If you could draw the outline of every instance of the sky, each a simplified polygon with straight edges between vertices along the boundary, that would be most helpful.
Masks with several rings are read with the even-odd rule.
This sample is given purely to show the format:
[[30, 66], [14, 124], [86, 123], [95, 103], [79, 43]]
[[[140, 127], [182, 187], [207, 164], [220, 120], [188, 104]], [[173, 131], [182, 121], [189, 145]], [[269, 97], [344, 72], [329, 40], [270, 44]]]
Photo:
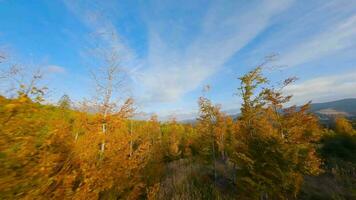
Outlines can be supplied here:
[[[211, 89], [207, 95], [213, 102], [222, 105], [222, 109], [228, 112], [238, 111], [242, 97], [235, 95], [239, 86], [238, 78], [262, 62], [266, 56], [274, 54], [276, 58], [263, 72], [271, 81], [271, 85], [278, 85], [282, 80], [291, 76], [297, 76], [299, 80], [285, 89], [285, 93], [295, 95], [291, 103], [300, 104], [310, 101], [323, 102], [346, 98], [356, 98], [356, 0], [233, 0], [229, 1], [189, 0], [176, 1], [140, 0], [92, 0], [0, 0], [0, 50], [5, 51], [14, 60], [27, 67], [35, 67], [39, 66], [47, 71], [47, 83], [50, 90], [50, 99], [54, 102], [64, 94], [68, 94], [74, 102], [93, 96], [95, 90], [90, 74], [90, 70], [95, 70], [95, 58], [87, 54], [93, 46], [99, 44], [103, 47], [118, 47], [122, 56], [122, 65], [127, 75], [125, 90], [117, 95], [134, 97], [139, 111], [143, 113], [156, 113], [162, 118], [174, 116], [190, 117], [198, 111], [197, 98], [202, 95], [203, 85], [210, 85]], [[102, 35], [103, 32], [116, 34], [115, 40]]]

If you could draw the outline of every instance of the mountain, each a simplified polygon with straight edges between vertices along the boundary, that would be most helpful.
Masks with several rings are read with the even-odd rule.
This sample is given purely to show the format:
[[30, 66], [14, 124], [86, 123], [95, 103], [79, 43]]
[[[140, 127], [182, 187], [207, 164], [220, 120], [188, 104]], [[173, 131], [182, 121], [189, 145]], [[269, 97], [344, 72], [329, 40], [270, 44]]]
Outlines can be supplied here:
[[[347, 99], [343, 99], [334, 101], [319, 103], [312, 103], [311, 106], [310, 110], [311, 112], [316, 114], [319, 118], [322, 123], [328, 123], [332, 122], [335, 117], [338, 116], [343, 116], [350, 119], [356, 119], [356, 98], [349, 98]], [[223, 111], [227, 114], [236, 119], [240, 114], [237, 109], [232, 109], [234, 110]], [[184, 123], [188, 123], [192, 124], [195, 123], [196, 119], [192, 118], [190, 119], [180, 120], [180, 122]]]
[[356, 117], [356, 98], [352, 98], [348, 99], [345, 99], [334, 101], [322, 103], [315, 103], [311, 104], [311, 112], [318, 114], [323, 115], [329, 116], [342, 115], [346, 117], [352, 117], [352, 118]]
[[327, 126], [329, 126], [333, 124], [334, 119], [338, 116], [342, 116], [347, 118], [351, 120], [355, 120], [356, 118], [356, 100], [355, 98], [351, 98], [349, 99], [343, 99], [335, 101], [320, 103], [315, 103], [311, 104], [311, 108], [310, 111], [314, 113], [318, 116], [321, 123]]

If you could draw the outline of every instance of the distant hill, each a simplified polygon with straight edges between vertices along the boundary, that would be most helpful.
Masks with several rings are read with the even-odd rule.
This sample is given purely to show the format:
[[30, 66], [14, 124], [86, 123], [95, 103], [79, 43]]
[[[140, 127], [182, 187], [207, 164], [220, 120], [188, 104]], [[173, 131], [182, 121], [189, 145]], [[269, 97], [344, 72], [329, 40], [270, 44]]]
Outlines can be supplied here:
[[[312, 103], [311, 106], [310, 111], [318, 116], [322, 123], [329, 123], [337, 116], [343, 116], [350, 119], [356, 119], [356, 98], [350, 98], [348, 99], [343, 99], [329, 102], [319, 103]], [[234, 112], [230, 111], [225, 111], [226, 113], [235, 119], [240, 115], [240, 112], [239, 114], [235, 108]], [[193, 124], [197, 121], [193, 117], [192, 119], [188, 119], [182, 120], [179, 122]]]
[[351, 98], [349, 99], [345, 99], [334, 101], [322, 103], [315, 103], [311, 104], [311, 112], [315, 113], [318, 116], [321, 123], [327, 126], [333, 124], [334, 118], [338, 116], [342, 116], [352, 120], [356, 120], [356, 100], [355, 98]]
[[330, 116], [341, 115], [348, 117], [356, 117], [356, 98], [352, 98], [348, 99], [345, 99], [334, 101], [322, 103], [313, 103], [311, 106], [311, 112], [322, 115], [326, 115]]

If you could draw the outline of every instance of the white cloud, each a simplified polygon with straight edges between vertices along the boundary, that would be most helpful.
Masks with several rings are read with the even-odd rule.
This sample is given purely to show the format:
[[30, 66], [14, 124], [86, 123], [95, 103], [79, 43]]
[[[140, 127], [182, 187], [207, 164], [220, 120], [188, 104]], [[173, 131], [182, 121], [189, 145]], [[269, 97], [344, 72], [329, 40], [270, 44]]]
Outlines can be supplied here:
[[343, 21], [338, 24], [334, 25], [331, 24], [329, 29], [323, 31], [319, 34], [314, 35], [313, 37], [304, 41], [300, 44], [292, 48], [292, 50], [288, 52], [281, 57], [280, 63], [286, 64], [290, 67], [296, 66], [302, 64], [319, 59], [326, 56], [330, 55], [354, 46], [356, 45], [356, 14]]
[[[119, 9], [121, 8], [118, 1], [110, 0], [103, 1], [97, 0], [90, 1], [82, 0], [73, 1], [69, 0], [63, 0], [64, 3], [68, 10], [73, 14], [89, 29], [88, 33], [83, 35], [85, 43], [81, 48], [79, 52], [82, 58], [82, 61], [88, 69], [88, 78], [89, 76], [89, 71], [97, 72], [97, 78], [104, 74], [102, 70], [114, 56], [117, 62], [120, 66], [120, 72], [117, 76], [117, 78], [124, 82], [120, 87], [115, 88], [112, 95], [115, 100], [123, 99], [129, 96], [134, 96], [131, 92], [130, 78], [135, 75], [136, 65], [134, 68], [134, 65], [140, 62], [136, 59], [135, 51], [130, 47], [125, 39], [117, 29], [116, 25], [118, 21]], [[95, 87], [92, 87], [91, 93], [95, 93]], [[92, 79], [92, 84], [95, 84]]]
[[297, 104], [301, 104], [311, 100], [314, 102], [319, 102], [330, 101], [339, 99], [344, 98], [355, 98], [356, 96], [355, 87], [356, 89], [356, 72], [351, 72], [349, 73], [327, 76], [320, 77], [304, 81], [304, 82], [291, 85], [285, 88], [285, 92], [288, 94], [293, 94], [292, 102], [290, 103]]
[[[201, 24], [194, 24], [201, 28], [196, 35], [190, 42], [182, 47], [176, 47], [174, 39], [179, 40], [186, 37], [185, 32], [178, 31], [186, 28], [182, 22], [177, 19], [177, 23], [173, 20], [167, 20], [160, 18], [162, 23], [156, 23], [149, 19], [147, 21], [149, 45], [147, 58], [140, 61], [136, 60], [135, 52], [129, 46], [124, 43], [113, 22], [114, 17], [110, 16], [114, 6], [107, 6], [113, 3], [96, 1], [90, 4], [84, 1], [75, 1], [63, 0], [67, 8], [73, 13], [88, 27], [93, 31], [97, 33], [107, 32], [112, 33], [117, 37], [113, 39], [106, 34], [100, 35], [100, 39], [102, 44], [118, 49], [121, 54], [124, 54], [124, 65], [131, 66], [134, 64], [140, 64], [140, 70], [138, 73], [131, 70], [135, 80], [136, 86], [142, 93], [137, 95], [140, 102], [170, 102], [178, 100], [184, 95], [200, 86], [203, 81], [218, 71], [229, 58], [251, 41], [262, 31], [272, 23], [272, 17], [289, 7], [293, 0], [265, 0], [262, 2], [252, 2], [246, 10], [246, 4], [241, 3], [215, 2], [209, 8]], [[160, 26], [164, 26], [163, 30]]]
[[66, 71], [64, 67], [56, 65], [48, 65], [46, 69], [49, 73], [60, 74], [66, 73]]
[[[104, 1], [94, 0], [89, 2], [84, 0], [75, 1], [67, 0], [63, 0], [66, 7], [84, 24], [91, 30], [91, 33], [85, 36], [86, 37], [90, 36], [87, 40], [87, 46], [82, 49], [93, 50], [96, 48], [100, 48], [101, 54], [109, 53], [107, 51], [114, 51], [119, 54], [122, 62], [123, 66], [131, 65], [131, 64], [135, 58], [135, 54], [133, 50], [127, 45], [116, 28], [113, 21], [110, 19], [115, 19], [117, 11], [115, 8], [119, 5], [114, 1]], [[89, 55], [86, 55], [86, 59], [88, 59]], [[100, 52], [96, 52], [97, 55]]]
[[[113, 40], [107, 34], [99, 35], [102, 43], [111, 47], [115, 47], [125, 54], [128, 63], [139, 63], [135, 76], [137, 102], [175, 102], [188, 93], [200, 87], [203, 82], [218, 71], [231, 57], [265, 30], [276, 22], [284, 26], [273, 26], [273, 34], [267, 34], [266, 39], [259, 45], [263, 51], [262, 56], [277, 50], [282, 50], [280, 63], [287, 64], [292, 67], [342, 53], [349, 48], [354, 48], [356, 44], [356, 15], [352, 15], [355, 5], [351, 0], [316, 1], [307, 5], [307, 9], [300, 9], [301, 3], [284, 13], [280, 19], [276, 19], [283, 11], [287, 10], [294, 1], [290, 0], [279, 0], [247, 1], [243, 3], [235, 1], [215, 1], [211, 4], [199, 5], [209, 7], [201, 23], [195, 13], [189, 14], [189, 9], [185, 10], [184, 16], [175, 15], [180, 8], [174, 5], [174, 17], [165, 18], [160, 16], [161, 11], [168, 12], [166, 6], [171, 3], [166, 4], [159, 1], [152, 11], [157, 18], [147, 15], [141, 15], [146, 18], [148, 33], [148, 45], [147, 57], [136, 61], [136, 52], [127, 45], [116, 28], [118, 22], [115, 9], [123, 6], [115, 5], [112, 0], [104, 1], [95, 0], [90, 2], [83, 0], [74, 1], [63, 0], [68, 8], [92, 31], [97, 33], [110, 32], [119, 37]], [[293, 103], [299, 104], [308, 100], [323, 101], [346, 97], [355, 97], [352, 88], [356, 88], [356, 73], [351, 73], [317, 78], [289, 86], [285, 91], [294, 94]], [[256, 49], [252, 49], [252, 58], [256, 59]], [[190, 108], [189, 111], [170, 111], [174, 113], [184, 113], [191, 112]], [[180, 1], [179, 5], [185, 7]], [[157, 11], [157, 5], [161, 9]], [[169, 105], [165, 104], [168, 110]]]
[[234, 8], [230, 8], [225, 3], [221, 2], [212, 5], [203, 21], [201, 31], [194, 41], [181, 50], [171, 48], [172, 41], [166, 41], [162, 35], [170, 33], [160, 34], [157, 27], [150, 26], [149, 55], [147, 61], [149, 68], [145, 70], [139, 78], [147, 90], [145, 92], [147, 100], [172, 102], [177, 100], [187, 93], [199, 87], [203, 81], [213, 74], [217, 72], [222, 65], [229, 60], [232, 55], [242, 48], [257, 36], [262, 31], [270, 25], [272, 17], [284, 10], [290, 5], [292, 1], [275, 0], [277, 1], [265, 1], [258, 3], [254, 3], [251, 9], [245, 9], [244, 4], [236, 4]]

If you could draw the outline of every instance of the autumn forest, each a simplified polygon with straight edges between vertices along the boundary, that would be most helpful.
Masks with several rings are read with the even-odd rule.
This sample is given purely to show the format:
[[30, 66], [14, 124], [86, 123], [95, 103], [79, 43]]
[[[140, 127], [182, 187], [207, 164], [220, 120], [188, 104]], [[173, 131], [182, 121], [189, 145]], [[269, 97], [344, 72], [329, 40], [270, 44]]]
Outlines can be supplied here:
[[24, 199], [29, 200], [175, 200], [356, 200], [356, 0], [196, 0], [192, 1], [134, 0], [0, 0], [0, 200]]
[[[340, 199], [351, 199], [355, 197], [355, 158], [356, 136], [351, 122], [341, 117], [336, 117], [331, 129], [319, 124], [317, 116], [308, 111], [310, 102], [300, 106], [284, 106], [293, 96], [282, 94], [282, 89], [296, 80], [288, 77], [279, 87], [268, 85], [269, 80], [263, 75], [264, 63], [238, 79], [240, 83], [232, 93], [238, 93], [237, 98], [242, 98], [241, 114], [236, 119], [224, 114], [219, 106], [206, 97], [210, 86], [205, 87], [202, 95], [197, 101], [199, 108], [199, 115], [195, 122], [190, 124], [180, 123], [173, 119], [165, 122], [159, 122], [156, 115], [147, 120], [136, 120], [132, 118], [135, 111], [135, 101], [129, 97], [119, 105], [111, 99], [115, 89], [117, 78], [117, 65], [110, 61], [105, 69], [103, 79], [94, 79], [98, 86], [98, 97], [95, 104], [84, 101], [78, 106], [74, 107], [68, 95], [64, 95], [56, 105], [43, 103], [47, 88], [37, 84], [41, 77], [40, 73], [34, 73], [30, 79], [29, 84], [21, 83], [17, 87], [16, 94], [12, 98], [0, 97], [0, 161], [0, 199], [210, 199]], [[12, 65], [2, 79], [14, 79], [21, 72]], [[318, 187], [324, 182], [329, 182], [327, 188]]]

